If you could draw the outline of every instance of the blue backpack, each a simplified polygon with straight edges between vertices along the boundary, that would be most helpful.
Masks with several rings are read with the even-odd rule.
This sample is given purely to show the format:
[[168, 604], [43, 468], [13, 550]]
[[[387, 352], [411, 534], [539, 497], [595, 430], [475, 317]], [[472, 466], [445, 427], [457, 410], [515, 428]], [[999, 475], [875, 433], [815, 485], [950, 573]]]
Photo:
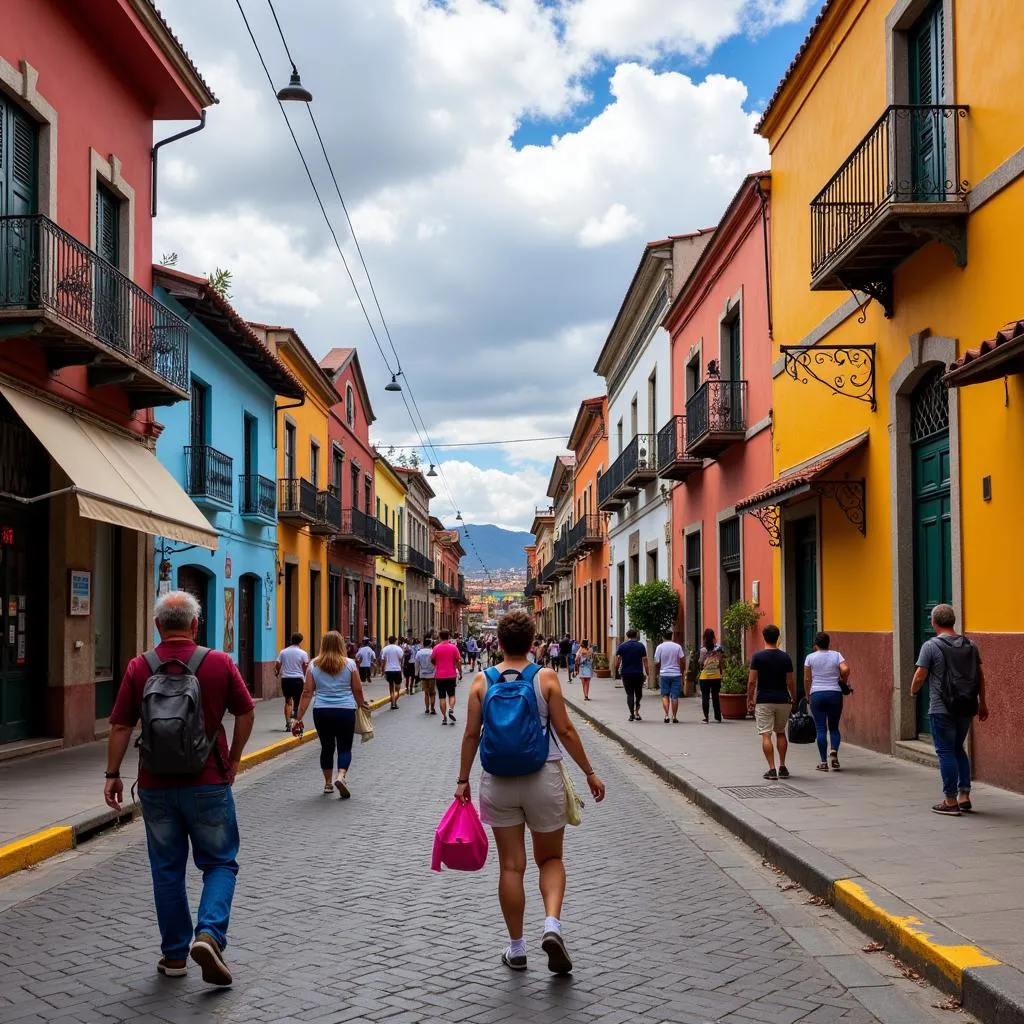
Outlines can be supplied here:
[[548, 758], [550, 725], [545, 729], [542, 724], [534, 682], [540, 667], [531, 663], [521, 672], [510, 670], [500, 673], [494, 667], [484, 671], [487, 687], [482, 706], [482, 735], [480, 747], [480, 758], [483, 769], [493, 776], [514, 777], [532, 774], [543, 768]]

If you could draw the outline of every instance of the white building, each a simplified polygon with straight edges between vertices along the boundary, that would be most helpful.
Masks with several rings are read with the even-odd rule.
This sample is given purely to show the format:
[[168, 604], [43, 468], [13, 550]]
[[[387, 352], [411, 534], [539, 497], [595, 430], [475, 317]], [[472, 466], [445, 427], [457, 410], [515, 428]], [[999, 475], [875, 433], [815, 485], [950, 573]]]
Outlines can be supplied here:
[[666, 486], [658, 480], [656, 461], [657, 432], [671, 417], [670, 351], [668, 334], [661, 325], [669, 306], [711, 237], [713, 228], [648, 243], [594, 369], [606, 382], [608, 401], [608, 467], [603, 470], [598, 486], [598, 508], [609, 515], [609, 620], [608, 651], [623, 640], [628, 624], [624, 601], [626, 592], [633, 585], [663, 578], [679, 588], [669, 561], [671, 550], [671, 503]]

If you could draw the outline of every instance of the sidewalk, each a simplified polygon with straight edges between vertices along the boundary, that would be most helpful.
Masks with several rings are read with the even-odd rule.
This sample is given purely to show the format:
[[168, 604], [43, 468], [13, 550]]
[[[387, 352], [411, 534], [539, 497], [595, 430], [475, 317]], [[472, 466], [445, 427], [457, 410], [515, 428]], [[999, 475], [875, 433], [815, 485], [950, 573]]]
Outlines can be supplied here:
[[562, 685], [571, 706], [811, 892], [829, 899], [837, 909], [941, 984], [956, 990], [982, 1020], [1024, 1021], [1024, 887], [1024, 797], [979, 783], [972, 791], [975, 814], [943, 819], [929, 810], [941, 798], [938, 771], [845, 744], [841, 748], [842, 773], [817, 773], [817, 746], [792, 746], [786, 763], [793, 776], [785, 782], [767, 783], [761, 778], [766, 766], [752, 720], [703, 725], [699, 697], [680, 701], [680, 725], [664, 724], [660, 699], [655, 691], [645, 691], [642, 722], [629, 723], [624, 692], [614, 679], [594, 679], [589, 702], [584, 703], [579, 682]]
[[[113, 818], [114, 814], [103, 802], [103, 777], [106, 765], [106, 739], [63, 750], [57, 750], [0, 763], [0, 846], [50, 827], [95, 821], [98, 826]], [[250, 754], [289, 737], [284, 728], [283, 699], [274, 699], [256, 701], [256, 721], [246, 751]], [[130, 810], [130, 788], [137, 771], [137, 751], [130, 747], [121, 770], [125, 791], [125, 811]], [[387, 687], [382, 677], [372, 681], [367, 688], [367, 698], [372, 701], [387, 695]], [[306, 714], [307, 735], [312, 727], [312, 714]], [[231, 717], [226, 716], [225, 725], [230, 741]]]

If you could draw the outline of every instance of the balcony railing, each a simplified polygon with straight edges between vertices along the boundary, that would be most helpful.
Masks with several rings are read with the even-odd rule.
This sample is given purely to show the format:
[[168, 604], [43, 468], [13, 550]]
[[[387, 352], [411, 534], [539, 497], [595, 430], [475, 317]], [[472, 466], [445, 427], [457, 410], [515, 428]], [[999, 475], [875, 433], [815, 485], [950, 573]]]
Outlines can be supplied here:
[[433, 561], [412, 546], [407, 544], [399, 545], [398, 554], [398, 561], [414, 570], [427, 575], [433, 575]]
[[188, 326], [183, 320], [73, 236], [46, 217], [40, 214], [0, 216], [0, 321], [15, 323], [34, 321], [34, 332], [46, 351], [50, 371], [71, 365], [87, 365], [90, 385], [122, 383], [134, 408], [170, 404], [188, 398]]
[[[968, 182], [962, 177], [960, 164], [961, 130], [969, 110], [965, 105], [891, 105], [883, 113], [811, 203], [812, 252], [811, 257], [812, 288], [843, 289], [877, 282], [917, 248], [943, 235], [964, 262], [967, 252], [957, 239], [950, 242], [949, 219], [965, 216]], [[921, 230], [927, 221], [942, 218], [946, 224], [934, 224], [934, 231]]]
[[622, 452], [622, 464], [623, 484], [629, 487], [640, 489], [657, 479], [657, 465], [656, 434], [637, 434]]
[[212, 447], [207, 445], [197, 445], [184, 447], [187, 488], [189, 495], [200, 502], [208, 502], [230, 507], [232, 503], [233, 481], [233, 463], [231, 458]]
[[625, 506], [628, 501], [636, 492], [637, 488], [625, 482], [625, 449], [598, 480], [598, 508], [603, 511], [617, 511]]
[[317, 492], [313, 484], [303, 478], [282, 478], [278, 486], [279, 506], [278, 513], [279, 519], [301, 524], [315, 522], [317, 518]]
[[465, 592], [465, 579], [463, 574], [459, 574], [457, 578], [457, 584], [453, 592], [453, 597], [456, 604], [468, 604], [469, 600]]
[[318, 491], [316, 497], [316, 519], [310, 526], [310, 532], [321, 535], [338, 535], [341, 531], [341, 506], [338, 497], [330, 491]]
[[276, 507], [277, 501], [276, 484], [273, 480], [257, 474], [244, 474], [239, 477], [240, 487], [240, 514], [244, 517], [249, 517], [271, 522], [276, 519]]
[[703, 465], [702, 460], [691, 455], [686, 451], [685, 430], [686, 418], [680, 414], [672, 417], [660, 430], [657, 437], [657, 459], [658, 475], [663, 479], [684, 480], [693, 472], [700, 469]]
[[341, 526], [339, 533], [342, 539], [350, 542], [368, 552], [392, 557], [396, 555], [393, 529], [382, 523], [374, 517], [356, 508], [345, 509], [341, 517]]
[[570, 529], [568, 537], [568, 548], [570, 556], [576, 557], [584, 554], [590, 550], [602, 546], [605, 540], [605, 534], [602, 515], [596, 514], [588, 514], [581, 517]]
[[695, 457], [715, 457], [732, 444], [744, 438], [746, 429], [745, 412], [746, 381], [712, 378], [704, 382], [686, 403], [686, 446], [688, 454]]
[[535, 596], [537, 592], [537, 580], [533, 577], [528, 577], [524, 589], [524, 598], [529, 599]]

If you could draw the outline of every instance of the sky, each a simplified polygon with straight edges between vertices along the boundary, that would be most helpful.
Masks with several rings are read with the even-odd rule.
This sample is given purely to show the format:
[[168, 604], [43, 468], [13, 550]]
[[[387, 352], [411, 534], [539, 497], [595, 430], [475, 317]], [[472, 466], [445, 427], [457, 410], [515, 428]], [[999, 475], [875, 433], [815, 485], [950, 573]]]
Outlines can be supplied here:
[[[174, 252], [186, 273], [232, 270], [231, 302], [247, 319], [293, 326], [316, 357], [338, 345], [358, 347], [376, 418], [370, 438], [382, 448], [567, 436], [581, 400], [605, 390], [592, 368], [647, 241], [715, 224], [746, 172], [768, 166], [767, 145], [752, 128], [819, 9], [821, 0], [275, 0], [291, 55], [302, 76], [388, 328], [385, 333], [305, 105], [285, 105], [381, 346], [380, 352], [310, 186], [235, 0], [158, 0], [160, 8], [219, 99], [203, 132], [163, 149], [154, 256]], [[552, 463], [564, 440], [419, 450], [424, 462], [440, 462], [435, 512], [443, 519], [527, 529], [545, 494]], [[291, 69], [266, 0], [240, 0], [275, 85], [285, 85]], [[397, 370], [404, 394], [383, 390]], [[162, 124], [158, 138], [185, 126]], [[413, 425], [413, 401], [423, 424]]]

